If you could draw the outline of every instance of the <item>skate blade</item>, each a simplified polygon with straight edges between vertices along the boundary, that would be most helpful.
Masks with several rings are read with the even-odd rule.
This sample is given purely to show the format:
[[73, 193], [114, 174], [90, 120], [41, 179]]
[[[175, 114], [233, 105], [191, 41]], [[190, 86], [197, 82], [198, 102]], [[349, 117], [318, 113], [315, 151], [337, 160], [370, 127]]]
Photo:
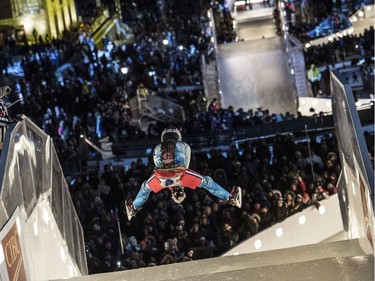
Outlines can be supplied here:
[[133, 216], [131, 214], [131, 210], [126, 202], [124, 203], [126, 212], [126, 214], [129, 222], [131, 220]]

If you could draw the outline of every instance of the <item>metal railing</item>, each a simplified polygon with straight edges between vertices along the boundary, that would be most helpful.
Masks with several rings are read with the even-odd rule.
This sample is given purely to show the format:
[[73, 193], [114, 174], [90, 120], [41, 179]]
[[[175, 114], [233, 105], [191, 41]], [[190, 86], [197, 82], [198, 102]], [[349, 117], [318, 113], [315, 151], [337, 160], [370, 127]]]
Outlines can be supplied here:
[[176, 103], [164, 98], [160, 97], [148, 90], [148, 94], [145, 96], [140, 95], [139, 93], [134, 97], [130, 98], [130, 105], [132, 109], [132, 119], [142, 122], [142, 118], [147, 118], [151, 119], [165, 123], [171, 122], [172, 123], [179, 123], [185, 121], [185, 113], [182, 106]]
[[288, 65], [291, 75], [292, 75], [295, 88], [295, 101], [294, 101], [297, 109], [298, 105], [298, 97], [305, 97], [309, 96], [307, 80], [306, 73], [305, 63], [303, 51], [303, 46], [300, 41], [289, 33], [289, 29], [287, 20], [284, 14], [285, 7], [283, 2], [280, 0], [279, 7], [280, 13], [283, 33], [283, 37], [285, 44], [288, 61]]
[[[332, 115], [324, 115], [317, 117], [309, 117], [269, 124], [265, 124], [254, 126], [246, 126], [237, 128], [232, 130], [220, 131], [207, 131], [207, 132], [184, 134], [184, 141], [190, 144], [193, 151], [201, 151], [208, 150], [214, 147], [228, 147], [232, 144], [240, 143], [247, 140], [253, 140], [273, 136], [278, 134], [293, 133], [297, 137], [304, 134], [306, 127], [309, 132], [321, 132], [327, 130], [331, 130], [334, 128]], [[146, 157], [148, 151], [159, 143], [160, 138], [158, 137], [141, 140], [120, 140], [112, 143], [112, 151], [115, 156], [120, 157]]]

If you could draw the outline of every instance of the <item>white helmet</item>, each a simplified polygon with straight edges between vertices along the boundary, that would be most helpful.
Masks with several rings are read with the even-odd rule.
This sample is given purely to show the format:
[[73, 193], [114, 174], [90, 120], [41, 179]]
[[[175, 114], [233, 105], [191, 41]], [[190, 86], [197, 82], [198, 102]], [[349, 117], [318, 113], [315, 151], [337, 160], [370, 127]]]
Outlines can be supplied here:
[[175, 139], [177, 141], [181, 141], [182, 139], [182, 137], [180, 131], [174, 126], [167, 126], [169, 127], [165, 128], [161, 135], [161, 142], [163, 142], [168, 139]]

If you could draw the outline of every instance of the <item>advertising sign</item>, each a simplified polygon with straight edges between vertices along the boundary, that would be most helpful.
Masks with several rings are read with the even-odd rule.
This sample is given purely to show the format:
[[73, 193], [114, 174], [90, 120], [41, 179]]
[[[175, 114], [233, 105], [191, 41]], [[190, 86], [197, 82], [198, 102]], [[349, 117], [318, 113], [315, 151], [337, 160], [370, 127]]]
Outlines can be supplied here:
[[21, 281], [27, 281], [24, 259], [21, 246], [19, 234], [19, 227], [17, 224], [17, 220], [18, 208], [11, 218], [0, 232], [1, 246], [1, 251], [0, 255], [1, 259], [0, 272], [0, 280]]

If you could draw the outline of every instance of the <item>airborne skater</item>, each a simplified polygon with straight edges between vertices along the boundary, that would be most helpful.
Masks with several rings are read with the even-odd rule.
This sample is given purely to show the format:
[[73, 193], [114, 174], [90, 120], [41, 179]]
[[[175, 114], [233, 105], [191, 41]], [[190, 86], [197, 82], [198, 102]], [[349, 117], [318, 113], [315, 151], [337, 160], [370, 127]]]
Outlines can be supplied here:
[[242, 191], [240, 187], [234, 186], [230, 193], [214, 181], [211, 177], [201, 175], [189, 168], [191, 153], [191, 149], [189, 145], [182, 141], [182, 137], [180, 132], [175, 126], [169, 126], [161, 133], [161, 143], [156, 146], [153, 153], [153, 159], [155, 166], [154, 172], [149, 179], [143, 182], [139, 191], [134, 201], [130, 198], [125, 200], [125, 209], [129, 221], [139, 211], [148, 198], [152, 191], [156, 193], [166, 188], [171, 189], [172, 198], [176, 203], [180, 203], [185, 199], [186, 195], [184, 191], [185, 187], [190, 189], [203, 188], [222, 200], [241, 209], [242, 201]]

